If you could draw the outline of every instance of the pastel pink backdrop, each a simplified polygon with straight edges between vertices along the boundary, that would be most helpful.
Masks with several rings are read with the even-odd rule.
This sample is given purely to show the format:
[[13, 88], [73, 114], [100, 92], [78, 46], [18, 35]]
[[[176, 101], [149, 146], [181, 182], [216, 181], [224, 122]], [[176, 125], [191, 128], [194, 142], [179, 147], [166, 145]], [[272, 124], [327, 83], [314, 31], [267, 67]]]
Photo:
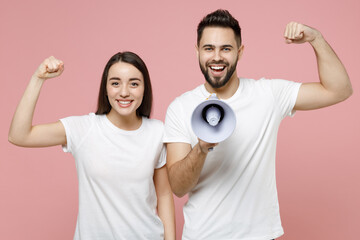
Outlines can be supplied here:
[[[0, 2], [0, 29], [1, 113], [0, 146], [1, 150], [0, 169], [0, 239], [9, 240], [38, 239], [72, 239], [77, 216], [77, 179], [74, 161], [71, 155], [63, 153], [60, 146], [43, 149], [31, 149], [19, 148], [8, 143], [7, 134], [13, 113], [30, 77], [42, 60], [51, 55], [64, 60], [66, 70], [60, 78], [50, 80], [44, 85], [35, 114], [34, 123], [46, 123], [71, 115], [82, 115], [95, 110], [100, 76], [104, 66], [110, 56], [119, 51], [130, 50], [139, 54], [146, 62], [150, 71], [154, 92], [154, 108], [152, 117], [164, 120], [167, 107], [176, 96], [203, 83], [203, 77], [199, 69], [195, 52], [196, 26], [204, 15], [218, 8], [228, 9], [241, 23], [245, 52], [238, 66], [238, 75], [254, 78], [282, 78], [302, 82], [317, 81], [317, 72], [314, 54], [309, 45], [285, 45], [282, 35], [288, 21], [298, 21], [319, 29], [345, 64], [353, 83], [354, 95], [348, 100], [338, 105], [316, 111], [298, 112], [293, 119], [286, 119], [281, 126], [278, 140], [277, 163], [277, 178], [281, 213], [285, 234], [281, 239], [287, 240], [308, 239], [358, 239], [360, 234], [359, 221], [360, 217], [359, 132], [360, 112], [359, 107], [360, 49], [359, 44], [360, 4], [359, 0], [345, 0], [339, 1], [317, 0], [290, 1], [286, 0], [262, 1], [257, 0], [225, 1], [62, 1], [46, 0]], [[177, 236], [180, 240], [183, 222], [182, 207], [187, 198], [180, 199], [176, 198]]]

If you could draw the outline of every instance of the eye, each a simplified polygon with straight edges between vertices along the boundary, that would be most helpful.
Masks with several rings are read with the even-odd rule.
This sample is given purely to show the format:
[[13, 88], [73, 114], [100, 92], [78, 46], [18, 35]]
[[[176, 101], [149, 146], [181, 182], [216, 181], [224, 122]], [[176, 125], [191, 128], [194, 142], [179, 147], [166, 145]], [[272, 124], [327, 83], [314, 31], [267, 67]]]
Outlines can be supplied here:
[[129, 84], [133, 87], [136, 87], [140, 85], [136, 82], [131, 82], [131, 84]]
[[230, 49], [232, 48], [226, 47], [222, 49], [225, 51], [227, 52], [232, 50]]
[[118, 86], [119, 84], [120, 83], [113, 81], [115, 82], [111, 82], [111, 85], [114, 86]]

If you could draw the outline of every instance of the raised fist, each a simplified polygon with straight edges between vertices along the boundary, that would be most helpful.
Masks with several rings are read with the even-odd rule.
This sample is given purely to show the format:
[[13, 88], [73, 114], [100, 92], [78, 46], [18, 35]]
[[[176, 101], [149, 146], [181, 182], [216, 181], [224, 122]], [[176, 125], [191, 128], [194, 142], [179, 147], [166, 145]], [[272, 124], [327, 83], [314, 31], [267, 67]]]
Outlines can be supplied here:
[[60, 60], [56, 59], [55, 57], [51, 56], [43, 61], [38, 68], [34, 74], [35, 77], [46, 80], [47, 79], [56, 77], [62, 74], [62, 73], [64, 69], [64, 63]]
[[286, 25], [284, 36], [286, 43], [298, 43], [311, 42], [321, 35], [319, 31], [315, 29], [305, 25], [295, 22], [291, 22]]

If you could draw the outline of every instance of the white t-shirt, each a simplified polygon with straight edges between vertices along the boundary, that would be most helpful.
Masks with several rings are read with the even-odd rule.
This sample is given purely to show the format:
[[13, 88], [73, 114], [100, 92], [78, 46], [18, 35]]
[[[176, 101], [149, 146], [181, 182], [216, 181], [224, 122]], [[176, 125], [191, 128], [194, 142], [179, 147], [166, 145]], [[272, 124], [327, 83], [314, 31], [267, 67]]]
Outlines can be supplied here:
[[[183, 239], [228, 240], [232, 239], [251, 240], [267, 240], [279, 237], [283, 234], [279, 212], [275, 173], [275, 157], [278, 128], [282, 119], [291, 114], [296, 100], [299, 88], [301, 84], [283, 80], [273, 80], [261, 79], [256, 81], [251, 79], [240, 78], [239, 88], [231, 98], [224, 100], [234, 110], [236, 117], [236, 127], [232, 135], [215, 147], [213, 151], [208, 154], [198, 182], [189, 194], [189, 199], [184, 208], [185, 225], [183, 231]], [[185, 93], [173, 101], [168, 109], [166, 117], [164, 142], [181, 142], [188, 143], [194, 146], [198, 140], [191, 127], [191, 115], [196, 106], [209, 97], [210, 93], [201, 85], [193, 90]]]
[[72, 153], [76, 162], [79, 185], [79, 209], [74, 240], [80, 240], [163, 239], [164, 227], [156, 212], [157, 198], [153, 180], [154, 169], [162, 167], [166, 160], [166, 155], [162, 140], [164, 131], [162, 122], [154, 119], [142, 118], [142, 124], [139, 129], [132, 131], [121, 130], [111, 123], [105, 115], [97, 115], [90, 113], [89, 115], [70, 117], [61, 119], [66, 131], [67, 145], [63, 147], [64, 151]]

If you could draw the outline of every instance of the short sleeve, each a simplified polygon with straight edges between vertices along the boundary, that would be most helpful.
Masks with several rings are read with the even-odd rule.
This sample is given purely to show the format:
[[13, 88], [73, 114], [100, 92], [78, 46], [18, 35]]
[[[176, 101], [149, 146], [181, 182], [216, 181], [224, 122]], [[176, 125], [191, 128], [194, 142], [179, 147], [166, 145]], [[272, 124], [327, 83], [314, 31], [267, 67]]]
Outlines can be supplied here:
[[166, 159], [167, 153], [165, 144], [163, 144], [159, 158], [159, 159], [155, 167], [155, 169], [158, 169], [162, 167], [166, 164]]
[[93, 113], [88, 114], [90, 115], [78, 116], [73, 116], [61, 119], [60, 120], [62, 124], [63, 124], [65, 129], [66, 135], [67, 144], [62, 146], [64, 152], [74, 153], [75, 149], [80, 146], [82, 141], [86, 136], [89, 132], [93, 125], [94, 121], [91, 121], [97, 116]]
[[167, 110], [165, 121], [165, 130], [164, 141], [165, 143], [174, 142], [181, 142], [190, 143], [190, 136], [187, 135], [188, 132], [185, 125], [185, 120], [184, 118], [186, 117], [181, 105], [179, 99], [177, 98], [170, 104]]
[[268, 81], [267, 81], [270, 85], [276, 103], [280, 111], [282, 118], [284, 118], [287, 116], [293, 116], [295, 113], [294, 107], [296, 102], [301, 83], [286, 80], [278, 79], [272, 79]]

